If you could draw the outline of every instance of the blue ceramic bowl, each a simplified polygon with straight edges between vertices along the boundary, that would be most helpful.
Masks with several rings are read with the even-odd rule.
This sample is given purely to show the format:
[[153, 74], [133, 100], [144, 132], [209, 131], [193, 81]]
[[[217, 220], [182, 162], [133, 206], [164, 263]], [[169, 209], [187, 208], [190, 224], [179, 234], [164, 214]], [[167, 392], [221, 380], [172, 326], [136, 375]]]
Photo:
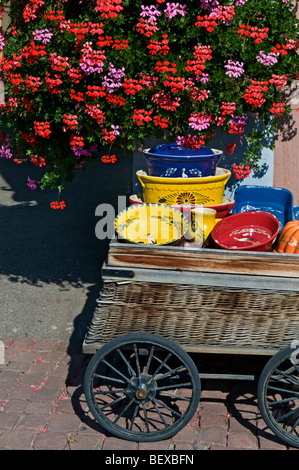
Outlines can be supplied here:
[[293, 195], [288, 189], [266, 186], [245, 185], [238, 188], [237, 189], [234, 196], [235, 202], [232, 213], [234, 214], [243, 212], [254, 211], [263, 211], [274, 214], [280, 222], [280, 231], [286, 223], [294, 219], [293, 208]]
[[168, 177], [176, 178], [189, 177], [193, 178], [198, 177], [215, 176], [217, 166], [223, 156], [223, 152], [219, 150], [202, 147], [199, 149], [190, 149], [179, 146], [175, 143], [171, 143], [169, 144], [164, 144], [142, 151], [147, 161], [148, 167], [148, 172], [149, 176]]

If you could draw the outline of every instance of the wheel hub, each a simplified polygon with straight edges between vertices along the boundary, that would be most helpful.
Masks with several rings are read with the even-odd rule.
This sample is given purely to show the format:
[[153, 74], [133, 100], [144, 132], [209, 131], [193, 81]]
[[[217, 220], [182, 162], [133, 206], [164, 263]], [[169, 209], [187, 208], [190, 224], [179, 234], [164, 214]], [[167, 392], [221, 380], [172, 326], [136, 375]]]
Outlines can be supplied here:
[[136, 398], [140, 400], [144, 400], [147, 396], [149, 392], [150, 391], [145, 388], [141, 388], [141, 389], [136, 390], [135, 394]]
[[156, 382], [152, 378], [152, 377], [146, 374], [142, 374], [139, 376], [133, 377], [127, 391], [129, 397], [143, 404], [146, 403], [155, 397], [156, 391]]

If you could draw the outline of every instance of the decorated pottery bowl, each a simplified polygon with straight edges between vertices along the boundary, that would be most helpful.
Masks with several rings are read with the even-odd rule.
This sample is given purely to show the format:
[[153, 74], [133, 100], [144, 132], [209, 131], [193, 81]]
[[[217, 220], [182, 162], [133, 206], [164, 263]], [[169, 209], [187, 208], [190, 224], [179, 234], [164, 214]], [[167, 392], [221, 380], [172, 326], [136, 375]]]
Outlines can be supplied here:
[[[205, 206], [205, 205], [177, 204], [171, 205], [171, 207], [174, 207], [179, 210], [185, 215], [189, 215], [192, 209], [199, 207], [205, 207], [210, 208], [216, 210], [216, 217], [221, 218], [225, 217], [231, 212], [234, 205], [235, 201], [231, 198], [224, 196], [221, 204], [213, 205], [209, 205]], [[144, 204], [143, 198], [143, 194], [135, 194], [130, 196], [129, 195], [129, 200], [130, 204]]]
[[214, 176], [216, 171], [217, 166], [223, 155], [222, 151], [205, 147], [201, 147], [200, 149], [192, 149], [177, 145], [176, 143], [166, 144], [158, 145], [149, 149], [144, 150], [143, 154], [147, 161], [148, 167], [148, 174], [151, 176], [158, 176], [168, 178], [188, 177], [192, 178], [208, 176]]
[[180, 205], [184, 204], [195, 205], [203, 205], [208, 206], [222, 204], [223, 200], [225, 186], [231, 175], [230, 170], [217, 168], [215, 176], [211, 176], [199, 178], [166, 178], [146, 175], [148, 174], [142, 170], [138, 170], [136, 174], [141, 184], [143, 192], [143, 198], [145, 203], [152, 203], [172, 205]]
[[280, 227], [279, 221], [275, 215], [262, 211], [250, 211], [237, 214], [224, 218], [216, 224], [212, 231], [212, 237], [214, 241], [219, 247], [230, 250], [270, 251], [278, 235]]
[[119, 238], [135, 244], [158, 245], [172, 244], [180, 240], [188, 229], [188, 222], [184, 215], [179, 211], [166, 205], [158, 204], [137, 204], [130, 206], [118, 214], [115, 220], [114, 226]]

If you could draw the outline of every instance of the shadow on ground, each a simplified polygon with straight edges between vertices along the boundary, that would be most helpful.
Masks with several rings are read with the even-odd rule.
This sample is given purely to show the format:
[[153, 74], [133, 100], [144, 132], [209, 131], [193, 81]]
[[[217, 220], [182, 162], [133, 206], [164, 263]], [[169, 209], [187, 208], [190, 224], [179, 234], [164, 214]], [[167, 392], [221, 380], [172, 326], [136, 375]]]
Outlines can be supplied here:
[[50, 209], [50, 202], [56, 199], [58, 193], [48, 190], [39, 190], [31, 191], [27, 186], [27, 176], [37, 180], [42, 176], [41, 170], [26, 163], [19, 165], [9, 160], [0, 160], [0, 222], [1, 226], [0, 245], [0, 278], [2, 298], [0, 309], [0, 336], [29, 336], [52, 339], [69, 339], [75, 341], [82, 341], [100, 289], [101, 283], [100, 269], [108, 248], [108, 240], [98, 240], [95, 234], [95, 227], [99, 218], [95, 216], [96, 207], [103, 203], [112, 204], [117, 211], [118, 195], [127, 195], [130, 190], [132, 175], [132, 161], [118, 152], [118, 162], [113, 165], [105, 165], [98, 161], [76, 176], [75, 181], [67, 185], [61, 197], [65, 201], [67, 206], [63, 211]]

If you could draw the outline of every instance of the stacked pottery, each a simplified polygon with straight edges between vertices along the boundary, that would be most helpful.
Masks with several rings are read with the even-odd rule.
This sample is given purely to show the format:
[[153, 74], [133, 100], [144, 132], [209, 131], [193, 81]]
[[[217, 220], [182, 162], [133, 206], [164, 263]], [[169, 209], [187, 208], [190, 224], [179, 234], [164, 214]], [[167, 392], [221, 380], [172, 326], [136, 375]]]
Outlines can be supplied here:
[[217, 166], [222, 157], [223, 152], [216, 150], [203, 147], [199, 149], [191, 149], [177, 145], [175, 142], [171, 144], [163, 144], [144, 151], [143, 153], [147, 161], [148, 167], [148, 175], [160, 177], [188, 178], [212, 176], [215, 176]]
[[[140, 170], [136, 173], [142, 187], [143, 194], [138, 197], [131, 195], [131, 203], [165, 204], [180, 209], [189, 221], [189, 237], [191, 241], [203, 242], [219, 219], [229, 213], [235, 203], [232, 199], [223, 197], [225, 186], [231, 175], [229, 170], [217, 167], [223, 155], [222, 151], [205, 147], [198, 149], [189, 149], [172, 143], [159, 145], [143, 152], [147, 162], [147, 172]], [[209, 229], [205, 228], [205, 218], [209, 219]], [[198, 207], [203, 208], [199, 211], [195, 211]], [[196, 227], [198, 227], [197, 236], [195, 233]]]

